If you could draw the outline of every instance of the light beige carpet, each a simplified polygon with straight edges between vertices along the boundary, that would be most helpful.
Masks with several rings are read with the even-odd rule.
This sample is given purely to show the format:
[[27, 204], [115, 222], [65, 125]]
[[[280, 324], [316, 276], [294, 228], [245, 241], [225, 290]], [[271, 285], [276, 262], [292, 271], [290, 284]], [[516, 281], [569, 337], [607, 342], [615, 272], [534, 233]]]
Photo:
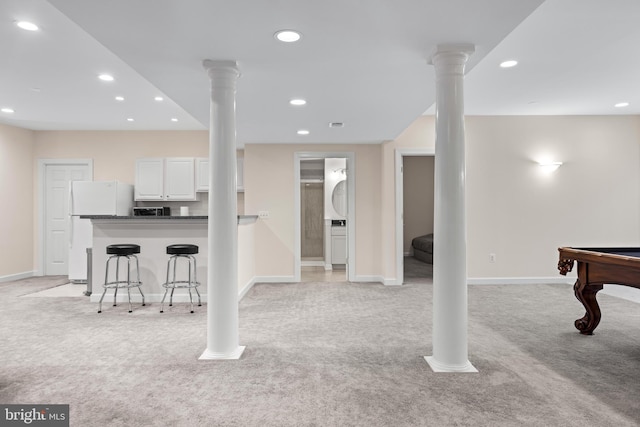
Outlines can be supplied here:
[[28, 298], [22, 296], [54, 286], [45, 279], [32, 279], [0, 284], [0, 343], [0, 403], [70, 403], [71, 426], [549, 426], [636, 426], [640, 421], [640, 305], [605, 295], [600, 298], [604, 317], [594, 336], [580, 336], [573, 326], [574, 319], [584, 314], [569, 285], [470, 286], [469, 291], [469, 357], [479, 374], [435, 374], [423, 359], [431, 350], [431, 287], [429, 279], [399, 287], [343, 283], [257, 284], [240, 303], [240, 343], [248, 347], [239, 361], [198, 361], [206, 343], [206, 306], [191, 314], [184, 303], [161, 315], [157, 303], [135, 308], [129, 315], [126, 305], [105, 308], [103, 314], [96, 314], [96, 305], [77, 297]]

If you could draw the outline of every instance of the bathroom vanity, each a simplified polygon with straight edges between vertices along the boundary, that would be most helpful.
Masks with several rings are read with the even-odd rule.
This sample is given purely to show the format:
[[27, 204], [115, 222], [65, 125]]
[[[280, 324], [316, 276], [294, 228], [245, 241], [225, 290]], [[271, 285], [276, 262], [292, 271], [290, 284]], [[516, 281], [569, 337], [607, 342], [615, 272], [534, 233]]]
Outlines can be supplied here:
[[346, 220], [331, 220], [331, 240], [330, 238], [331, 245], [331, 264], [346, 264], [347, 260], [347, 233]]
[[347, 202], [346, 159], [342, 158], [327, 158], [325, 161], [325, 174], [324, 179], [326, 191], [325, 192], [325, 269], [333, 268], [333, 265], [343, 265], [347, 264], [347, 223], [346, 219], [347, 213]]

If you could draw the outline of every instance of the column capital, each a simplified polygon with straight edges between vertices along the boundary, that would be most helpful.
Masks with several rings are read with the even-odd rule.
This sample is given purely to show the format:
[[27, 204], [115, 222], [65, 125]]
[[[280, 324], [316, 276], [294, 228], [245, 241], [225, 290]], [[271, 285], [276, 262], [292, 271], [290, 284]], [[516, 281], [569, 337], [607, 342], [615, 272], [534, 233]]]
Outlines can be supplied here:
[[240, 75], [240, 73], [237, 62], [232, 60], [213, 60], [207, 59], [203, 60], [202, 64], [211, 79], [223, 77], [224, 78], [230, 78], [237, 79]]
[[464, 64], [468, 60], [469, 56], [475, 52], [475, 46], [472, 44], [444, 44], [440, 45], [437, 45], [436, 49], [427, 62], [432, 65], [436, 65], [444, 60], [448, 60], [447, 62], [453, 61], [456, 65]]

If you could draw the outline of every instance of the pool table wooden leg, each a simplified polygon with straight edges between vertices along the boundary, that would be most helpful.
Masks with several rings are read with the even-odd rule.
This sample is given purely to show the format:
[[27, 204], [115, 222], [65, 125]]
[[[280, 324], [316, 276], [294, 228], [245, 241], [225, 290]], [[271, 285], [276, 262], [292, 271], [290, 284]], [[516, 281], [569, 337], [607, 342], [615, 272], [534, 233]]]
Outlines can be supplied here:
[[598, 325], [601, 319], [601, 312], [595, 295], [603, 288], [603, 284], [589, 284], [583, 283], [579, 277], [574, 286], [574, 292], [576, 297], [583, 305], [586, 311], [585, 315], [581, 318], [576, 320], [574, 324], [581, 334], [592, 335], [594, 330]]

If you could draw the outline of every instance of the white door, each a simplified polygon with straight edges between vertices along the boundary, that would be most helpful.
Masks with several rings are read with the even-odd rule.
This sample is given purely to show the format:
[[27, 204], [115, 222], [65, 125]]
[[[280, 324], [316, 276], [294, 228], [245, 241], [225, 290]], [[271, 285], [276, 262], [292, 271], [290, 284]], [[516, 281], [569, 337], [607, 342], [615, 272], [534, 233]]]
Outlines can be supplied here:
[[44, 215], [44, 250], [43, 275], [68, 275], [68, 256], [70, 241], [70, 227], [69, 206], [70, 180], [91, 180], [91, 167], [86, 164], [45, 164], [45, 178], [42, 211]]

